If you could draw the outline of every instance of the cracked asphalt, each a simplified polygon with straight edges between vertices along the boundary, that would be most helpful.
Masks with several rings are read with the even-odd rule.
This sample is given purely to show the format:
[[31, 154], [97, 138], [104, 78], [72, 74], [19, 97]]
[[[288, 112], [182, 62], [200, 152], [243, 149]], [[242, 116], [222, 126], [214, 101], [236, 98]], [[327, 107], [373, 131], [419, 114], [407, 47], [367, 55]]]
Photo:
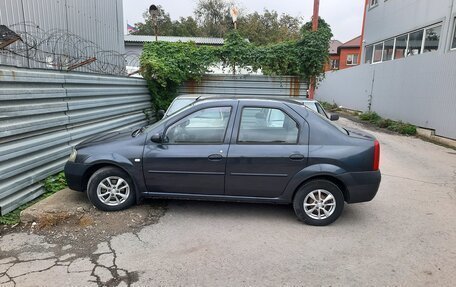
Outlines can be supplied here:
[[339, 122], [346, 126], [368, 129], [379, 139], [382, 151], [381, 155], [382, 183], [376, 198], [371, 202], [346, 206], [341, 218], [332, 225], [320, 228], [304, 225], [297, 221], [290, 206], [188, 201], [147, 202], [138, 208], [150, 211], [148, 216], [143, 216], [140, 223], [130, 227], [132, 213], [119, 212], [114, 217], [121, 228], [109, 228], [101, 222], [87, 226], [54, 226], [40, 230], [23, 225], [0, 236], [0, 286], [220, 286], [300, 286], [304, 285], [339, 286], [454, 286], [456, 279], [456, 151], [411, 137], [405, 137], [369, 128], [343, 118]]

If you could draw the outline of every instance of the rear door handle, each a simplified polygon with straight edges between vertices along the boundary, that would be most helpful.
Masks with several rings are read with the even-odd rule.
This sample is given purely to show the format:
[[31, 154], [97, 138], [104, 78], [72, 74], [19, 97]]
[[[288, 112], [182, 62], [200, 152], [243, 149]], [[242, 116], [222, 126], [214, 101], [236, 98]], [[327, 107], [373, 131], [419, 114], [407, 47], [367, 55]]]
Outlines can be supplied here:
[[223, 159], [223, 156], [219, 154], [212, 154], [208, 156], [208, 159], [211, 161], [218, 161]]
[[300, 154], [293, 154], [289, 156], [290, 160], [299, 161], [303, 160], [305, 158], [304, 155]]

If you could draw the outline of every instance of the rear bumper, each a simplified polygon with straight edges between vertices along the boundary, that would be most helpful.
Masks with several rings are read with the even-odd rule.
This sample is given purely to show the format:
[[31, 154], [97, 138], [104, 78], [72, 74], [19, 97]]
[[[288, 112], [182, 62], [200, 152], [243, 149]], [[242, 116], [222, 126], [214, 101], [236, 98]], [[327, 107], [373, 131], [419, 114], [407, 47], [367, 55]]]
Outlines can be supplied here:
[[70, 189], [78, 191], [85, 191], [86, 187], [86, 185], [84, 181], [84, 175], [88, 167], [89, 166], [83, 165], [85, 164], [71, 162], [67, 162], [65, 165], [64, 170], [65, 175], [68, 186]]
[[354, 203], [371, 201], [377, 193], [381, 180], [381, 175], [380, 171], [370, 171], [368, 172], [362, 172], [348, 173], [340, 175], [339, 178], [343, 183], [344, 181], [347, 191], [347, 203]]

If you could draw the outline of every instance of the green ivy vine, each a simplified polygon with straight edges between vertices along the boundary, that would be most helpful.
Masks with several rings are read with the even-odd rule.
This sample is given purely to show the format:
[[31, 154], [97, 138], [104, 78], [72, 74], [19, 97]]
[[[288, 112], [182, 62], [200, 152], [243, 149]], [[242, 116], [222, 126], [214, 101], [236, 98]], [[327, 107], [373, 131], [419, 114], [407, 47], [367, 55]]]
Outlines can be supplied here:
[[301, 38], [296, 41], [289, 41], [271, 45], [261, 46], [256, 46], [248, 42], [236, 31], [229, 32], [225, 37], [225, 44], [221, 47], [198, 46], [194, 43], [149, 42], [145, 44], [140, 62], [142, 76], [148, 80], [149, 89], [152, 95], [153, 103], [156, 109], [166, 109], [177, 93], [178, 89], [185, 81], [192, 80], [199, 81], [213, 66], [220, 65], [232, 69], [236, 67], [256, 71], [260, 69], [264, 75], [284, 75], [297, 76], [305, 80], [315, 77], [320, 80], [323, 75], [324, 66], [329, 57], [328, 53], [329, 45], [332, 34], [329, 26], [324, 20], [320, 19], [318, 31], [311, 31], [311, 23], [306, 23], [301, 30]]

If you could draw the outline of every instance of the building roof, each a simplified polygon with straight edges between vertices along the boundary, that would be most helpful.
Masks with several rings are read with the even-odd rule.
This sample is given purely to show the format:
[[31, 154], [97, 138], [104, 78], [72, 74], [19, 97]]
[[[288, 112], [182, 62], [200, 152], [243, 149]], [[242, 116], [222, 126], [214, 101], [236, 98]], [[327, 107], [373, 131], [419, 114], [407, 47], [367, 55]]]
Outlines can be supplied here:
[[[224, 39], [222, 38], [196, 37], [188, 37], [166, 36], [158, 36], [158, 41], [173, 42], [194, 42], [201, 45], [224, 45]], [[155, 41], [155, 36], [137, 35], [124, 35], [124, 41], [130, 43], [138, 43], [151, 42]]]
[[341, 48], [347, 48], [360, 47], [361, 45], [361, 36], [359, 36], [346, 42], [340, 46], [338, 47]]
[[338, 40], [331, 40], [330, 43], [329, 54], [337, 54], [338, 52], [338, 47], [342, 45], [343, 43]]

